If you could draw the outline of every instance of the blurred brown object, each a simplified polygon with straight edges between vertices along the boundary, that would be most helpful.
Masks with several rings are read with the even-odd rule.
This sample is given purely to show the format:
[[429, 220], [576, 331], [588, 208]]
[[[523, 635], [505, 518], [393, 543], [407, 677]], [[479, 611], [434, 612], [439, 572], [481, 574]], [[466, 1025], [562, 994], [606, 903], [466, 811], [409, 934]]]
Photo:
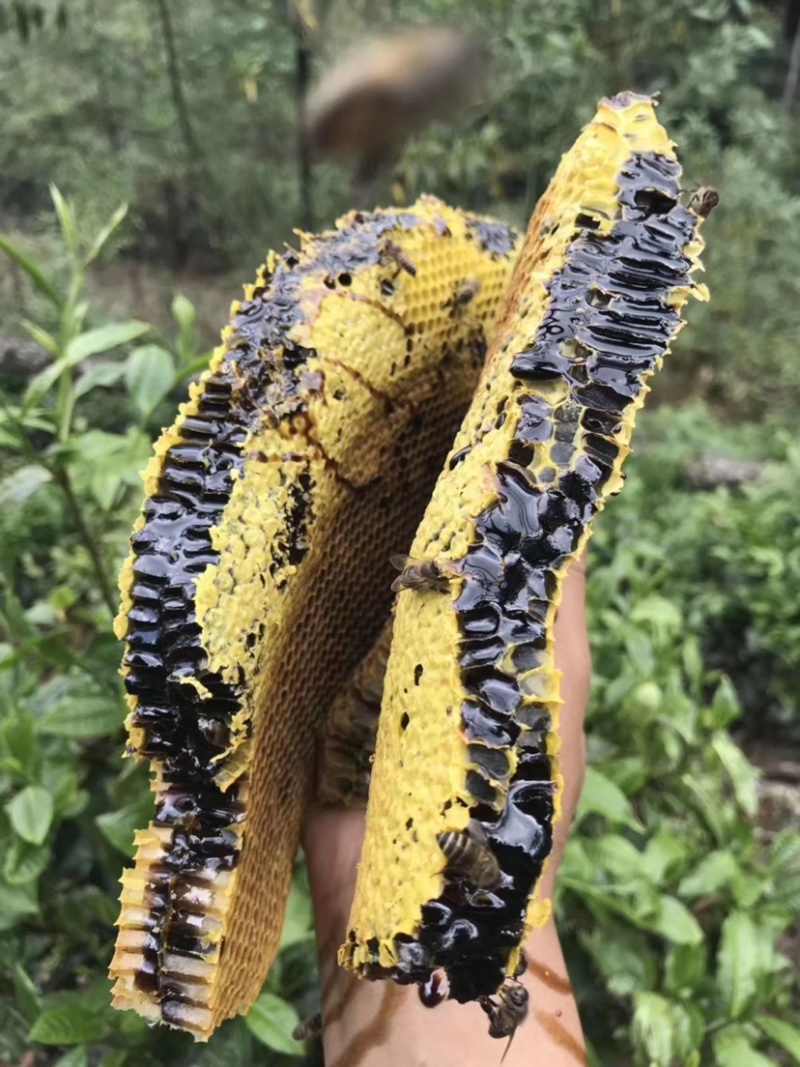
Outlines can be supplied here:
[[356, 158], [355, 191], [362, 195], [398, 158], [409, 137], [436, 119], [450, 118], [462, 108], [479, 100], [487, 82], [487, 58], [482, 43], [472, 36], [444, 26], [419, 26], [364, 43], [341, 59], [324, 74], [307, 102], [305, 129], [310, 151], [316, 156]]

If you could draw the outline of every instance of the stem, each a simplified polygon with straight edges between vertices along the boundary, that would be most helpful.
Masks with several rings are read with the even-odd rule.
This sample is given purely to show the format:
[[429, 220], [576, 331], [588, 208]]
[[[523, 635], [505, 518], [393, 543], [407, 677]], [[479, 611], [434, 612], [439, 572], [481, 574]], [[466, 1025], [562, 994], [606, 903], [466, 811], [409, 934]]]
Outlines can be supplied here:
[[311, 51], [304, 37], [302, 29], [296, 29], [296, 53], [295, 84], [297, 127], [297, 151], [298, 179], [300, 192], [301, 224], [306, 230], [313, 230], [314, 220], [312, 188], [313, 184], [311, 160], [305, 128], [305, 105], [310, 77]]
[[782, 108], [789, 113], [792, 109], [800, 77], [800, 19], [796, 28], [785, 82], [782, 97]]
[[194, 161], [200, 160], [200, 152], [191, 121], [181, 79], [173, 27], [169, 10], [167, 0], [154, 0], [160, 23], [166, 56], [168, 76], [173, 105], [188, 156]]
[[62, 467], [57, 467], [53, 470], [54, 478], [64, 493], [69, 508], [81, 539], [94, 565], [103, 600], [113, 618], [117, 611], [117, 599], [114, 593], [105, 569], [98, 543], [87, 525], [82, 512], [79, 500], [74, 490], [68, 471]]

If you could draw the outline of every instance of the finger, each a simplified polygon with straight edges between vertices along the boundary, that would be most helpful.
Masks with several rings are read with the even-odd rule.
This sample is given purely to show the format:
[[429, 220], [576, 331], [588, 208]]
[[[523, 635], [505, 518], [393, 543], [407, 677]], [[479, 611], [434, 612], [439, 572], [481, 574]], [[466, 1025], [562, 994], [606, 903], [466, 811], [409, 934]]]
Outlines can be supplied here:
[[555, 622], [555, 664], [562, 673], [558, 731], [560, 742], [557, 759], [558, 771], [562, 778], [561, 817], [554, 828], [553, 847], [542, 881], [541, 896], [550, 898], [570, 827], [584, 781], [586, 764], [584, 721], [591, 680], [591, 661], [586, 614], [586, 564], [585, 555], [573, 561], [563, 587], [563, 594]]

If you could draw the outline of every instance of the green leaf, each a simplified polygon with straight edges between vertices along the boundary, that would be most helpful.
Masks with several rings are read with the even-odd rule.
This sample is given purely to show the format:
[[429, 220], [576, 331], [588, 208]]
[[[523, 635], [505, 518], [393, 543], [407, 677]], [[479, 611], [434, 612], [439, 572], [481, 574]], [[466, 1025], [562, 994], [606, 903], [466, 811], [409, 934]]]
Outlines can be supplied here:
[[740, 1018], [756, 995], [761, 953], [758, 939], [766, 935], [755, 926], [749, 915], [743, 912], [733, 912], [724, 920], [717, 960], [717, 984], [729, 1014], [733, 1019]]
[[608, 833], [602, 835], [593, 841], [587, 841], [586, 845], [589, 855], [593, 862], [622, 881], [626, 881], [642, 873], [643, 865], [643, 856], [630, 841], [620, 835]]
[[57, 1060], [54, 1067], [88, 1067], [87, 1049], [81, 1046], [77, 1046], [70, 1050]]
[[37, 879], [46, 867], [50, 856], [50, 848], [40, 845], [34, 845], [19, 839], [12, 842], [3, 859], [3, 876], [9, 885], [23, 885]]
[[682, 627], [683, 621], [681, 610], [675, 601], [652, 594], [635, 604], [630, 614], [630, 620], [634, 623], [649, 623], [656, 631], [660, 631], [667, 635], [674, 635], [679, 633]]
[[78, 399], [97, 387], [108, 387], [114, 385], [125, 376], [125, 363], [107, 361], [96, 363], [87, 368], [75, 384], [74, 391], [75, 398]]
[[88, 357], [106, 352], [135, 340], [150, 329], [148, 324], [135, 320], [125, 322], [111, 323], [82, 333], [70, 341], [63, 355], [53, 364], [35, 376], [29, 384], [26, 395], [28, 399], [45, 394], [58, 380], [64, 371], [79, 364]]
[[128, 210], [128, 204], [123, 202], [114, 212], [107, 223], [99, 232], [95, 238], [88, 252], [84, 261], [84, 266], [87, 267], [94, 261], [101, 252], [110, 238], [126, 217]]
[[35, 985], [21, 964], [17, 963], [14, 968], [15, 1002], [26, 1019], [30, 1024], [37, 1018], [41, 1010], [41, 998]]
[[113, 322], [84, 332], [70, 342], [65, 353], [65, 358], [71, 367], [91, 356], [104, 353], [131, 342], [150, 330], [149, 324], [135, 319], [121, 322]]
[[670, 1067], [677, 1060], [683, 1062], [692, 1049], [693, 1045], [691, 1019], [683, 1007], [655, 993], [643, 992], [634, 995], [634, 1014], [632, 1022], [632, 1030], [634, 1042], [638, 1049], [645, 1054], [649, 1067]]
[[604, 816], [610, 823], [623, 824], [640, 833], [644, 833], [644, 827], [638, 819], [629, 801], [615, 783], [595, 768], [589, 767], [587, 771], [583, 790], [578, 807], [576, 823], [589, 814], [598, 814]]
[[36, 464], [31, 464], [19, 468], [0, 482], [0, 508], [12, 506], [20, 506], [39, 489], [52, 480], [52, 474], [45, 468]]
[[705, 979], [707, 963], [707, 951], [705, 942], [694, 944], [675, 944], [670, 947], [665, 963], [665, 986], [668, 991], [683, 999], [698, 987]]
[[26, 319], [22, 319], [21, 324], [34, 341], [56, 358], [59, 352], [59, 343], [53, 335], [40, 326]]
[[281, 948], [307, 939], [313, 935], [312, 922], [312, 907], [308, 889], [300, 878], [295, 877], [288, 901], [280, 945]]
[[748, 1040], [740, 1035], [728, 1035], [722, 1031], [713, 1038], [714, 1054], [717, 1067], [775, 1067], [774, 1063], [763, 1056], [752, 1046]]
[[113, 697], [97, 695], [68, 700], [55, 706], [42, 717], [37, 726], [39, 733], [76, 739], [109, 736], [117, 732], [124, 722], [125, 710]]
[[660, 898], [658, 911], [654, 917], [646, 922], [647, 927], [674, 944], [681, 944], [692, 945], [699, 944], [703, 939], [703, 932], [694, 916], [676, 897], [664, 896]]
[[152, 794], [146, 793], [138, 800], [113, 811], [105, 813], [96, 817], [96, 824], [107, 840], [120, 852], [131, 859], [134, 854], [133, 836], [135, 830], [144, 827], [153, 816], [153, 801]]
[[38, 914], [39, 907], [35, 892], [35, 883], [24, 887], [11, 886], [0, 882], [0, 931], [12, 929], [19, 921]]
[[115, 1049], [106, 1054], [99, 1063], [98, 1067], [122, 1067], [127, 1062], [129, 1054], [129, 1050], [123, 1049]]
[[681, 896], [692, 898], [710, 895], [730, 885], [739, 872], [739, 867], [731, 852], [719, 850], [710, 853], [704, 857], [691, 873], [684, 877], [679, 886], [679, 892]]
[[731, 781], [738, 804], [742, 811], [750, 817], [755, 816], [758, 806], [758, 798], [756, 786], [759, 775], [740, 749], [726, 733], [719, 732], [711, 739], [711, 744]]
[[800, 1065], [800, 1030], [786, 1022], [766, 1015], [758, 1015], [755, 1019], [756, 1024], [769, 1039], [780, 1046], [791, 1055], [796, 1063]]
[[207, 369], [212, 355], [212, 351], [208, 351], [181, 368], [174, 377], [173, 387], [181, 383], [181, 382], [201, 373]]
[[770, 855], [771, 865], [774, 871], [788, 874], [796, 872], [800, 867], [800, 833], [794, 830], [788, 829], [781, 832], [775, 839], [772, 845]]
[[51, 183], [49, 188], [59, 221], [65, 243], [72, 253], [77, 252], [78, 244], [77, 227], [73, 208], [71, 204], [65, 199], [56, 185]]
[[686, 844], [674, 831], [664, 830], [654, 835], [648, 842], [642, 857], [642, 870], [654, 884], [659, 885], [671, 877], [672, 873], [685, 867], [686, 861]]
[[178, 343], [179, 361], [182, 366], [186, 365], [192, 358], [195, 348], [195, 335], [196, 311], [192, 303], [182, 293], [177, 293], [172, 301], [171, 312], [178, 329]]
[[298, 1014], [292, 1005], [271, 993], [262, 993], [250, 1010], [245, 1019], [247, 1027], [259, 1041], [276, 1051], [300, 1057], [305, 1053], [304, 1045], [294, 1040], [291, 1035], [299, 1020]]
[[134, 349], [130, 354], [126, 363], [125, 376], [127, 388], [136, 409], [143, 418], [147, 418], [162, 399], [167, 396], [172, 387], [174, 378], [174, 366], [171, 354], [161, 346], [152, 344]]
[[741, 706], [735, 689], [728, 676], [723, 676], [720, 681], [714, 694], [708, 713], [705, 717], [712, 728], [723, 729], [727, 727], [741, 715]]
[[0, 250], [6, 253], [27, 275], [36, 288], [60, 311], [63, 302], [54, 285], [32, 260], [25, 255], [21, 250], [7, 238], [0, 235]]
[[23, 840], [35, 845], [41, 844], [47, 835], [53, 818], [53, 802], [50, 793], [42, 787], [30, 785], [17, 794], [5, 807], [15, 831]]
[[110, 1027], [108, 1021], [100, 1014], [72, 1004], [64, 1004], [44, 1010], [38, 1017], [29, 1034], [30, 1040], [48, 1045], [80, 1045], [101, 1040], [109, 1033]]

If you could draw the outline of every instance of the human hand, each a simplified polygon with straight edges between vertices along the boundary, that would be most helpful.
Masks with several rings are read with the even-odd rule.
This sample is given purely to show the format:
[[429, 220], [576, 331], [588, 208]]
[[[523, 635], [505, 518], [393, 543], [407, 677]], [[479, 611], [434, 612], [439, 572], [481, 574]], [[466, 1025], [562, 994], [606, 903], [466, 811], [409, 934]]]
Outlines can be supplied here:
[[[303, 836], [315, 913], [323, 1009], [326, 1067], [478, 1067], [499, 1062], [506, 1046], [488, 1036], [487, 1016], [479, 1009], [447, 1001], [431, 1011], [421, 1003], [415, 987], [358, 980], [337, 966], [337, 951], [345, 938], [364, 833], [364, 811], [318, 808], [309, 814]], [[559, 765], [564, 778], [561, 819], [555, 828], [553, 849], [542, 880], [540, 896], [551, 899], [558, 869], [585, 775], [584, 713], [588, 698], [591, 667], [585, 612], [585, 557], [572, 563], [555, 625], [555, 660], [563, 673]], [[530, 994], [531, 1013], [515, 1035], [503, 1067], [575, 1067], [586, 1062], [581, 1028], [552, 915], [545, 926], [533, 932], [525, 946], [529, 967], [521, 979]]]

